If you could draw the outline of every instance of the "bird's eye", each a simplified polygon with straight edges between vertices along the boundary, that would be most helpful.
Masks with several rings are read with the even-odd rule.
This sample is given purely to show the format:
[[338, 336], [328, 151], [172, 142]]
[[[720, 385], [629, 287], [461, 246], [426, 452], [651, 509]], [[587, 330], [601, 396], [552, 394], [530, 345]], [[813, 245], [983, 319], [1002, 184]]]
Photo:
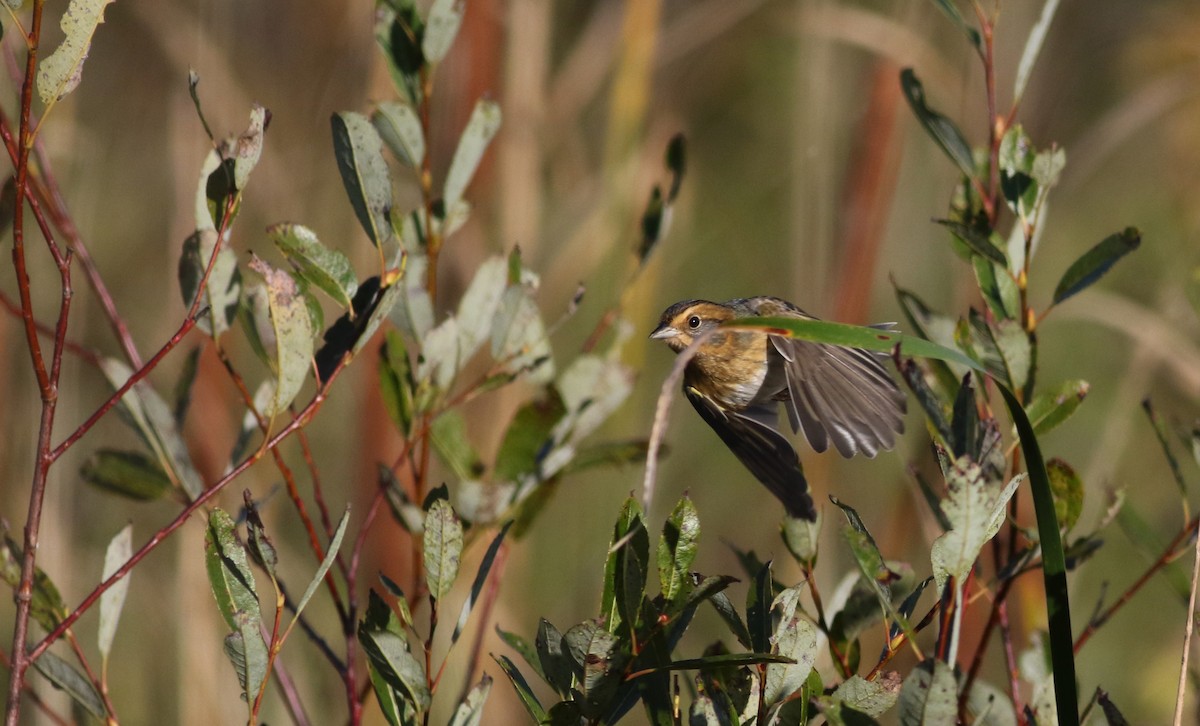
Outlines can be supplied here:
[[691, 329], [695, 329], [699, 327], [701, 323], [700, 317], [693, 315], [688, 320], [688, 325]]

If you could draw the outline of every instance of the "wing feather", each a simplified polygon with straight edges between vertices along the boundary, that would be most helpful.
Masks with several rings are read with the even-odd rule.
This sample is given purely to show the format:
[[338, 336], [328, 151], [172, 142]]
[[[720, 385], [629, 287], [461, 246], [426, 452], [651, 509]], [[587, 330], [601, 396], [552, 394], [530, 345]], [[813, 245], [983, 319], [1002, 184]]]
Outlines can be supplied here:
[[684, 391], [688, 399], [699, 414], [750, 472], [781, 501], [790, 516], [814, 520], [816, 515], [797, 453], [785, 436], [769, 423], [776, 415], [773, 405], [752, 407], [740, 412], [722, 409], [713, 401], [690, 386], [685, 386]]

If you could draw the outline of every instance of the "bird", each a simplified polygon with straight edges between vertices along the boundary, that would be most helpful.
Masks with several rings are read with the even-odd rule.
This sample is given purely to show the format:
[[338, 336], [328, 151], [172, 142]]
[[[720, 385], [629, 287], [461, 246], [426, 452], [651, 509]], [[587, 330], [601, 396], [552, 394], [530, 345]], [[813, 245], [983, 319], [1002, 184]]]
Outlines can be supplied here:
[[[680, 301], [666, 308], [650, 338], [664, 341], [676, 354], [684, 350], [697, 338], [708, 333], [684, 369], [683, 390], [689, 402], [745, 467], [781, 501], [789, 517], [815, 520], [816, 514], [797, 452], [778, 426], [778, 404], [782, 402], [793, 433], [801, 431], [813, 450], [824, 453], [831, 444], [846, 459], [861, 453], [869, 458], [894, 447], [898, 435], [902, 433], [907, 400], [881, 362], [886, 355], [850, 347], [804, 341], [753, 329], [720, 329], [723, 324], [749, 317], [788, 317], [813, 320], [818, 319], [788, 301], [770, 295], [715, 302], [696, 299]], [[894, 323], [871, 326], [891, 331]]]

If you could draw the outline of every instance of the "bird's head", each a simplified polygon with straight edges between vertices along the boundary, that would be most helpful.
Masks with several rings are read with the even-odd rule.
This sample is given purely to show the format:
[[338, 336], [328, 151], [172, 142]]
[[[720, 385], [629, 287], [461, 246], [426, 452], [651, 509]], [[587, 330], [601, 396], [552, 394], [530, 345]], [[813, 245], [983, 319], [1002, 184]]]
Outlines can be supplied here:
[[649, 337], [653, 339], [663, 340], [675, 352], [681, 351], [693, 342], [697, 336], [734, 317], [734, 312], [727, 306], [703, 300], [687, 300], [676, 303], [665, 310], [662, 315], [659, 324]]

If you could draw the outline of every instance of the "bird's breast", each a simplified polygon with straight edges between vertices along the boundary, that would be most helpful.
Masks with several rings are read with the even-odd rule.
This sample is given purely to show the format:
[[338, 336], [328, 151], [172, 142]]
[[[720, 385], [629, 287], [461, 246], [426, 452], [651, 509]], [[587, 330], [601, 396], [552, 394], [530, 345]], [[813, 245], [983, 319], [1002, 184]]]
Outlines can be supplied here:
[[714, 336], [710, 344], [703, 346], [698, 353], [689, 363], [685, 373], [685, 383], [725, 408], [739, 410], [764, 400], [760, 393], [765, 393], [764, 388], [768, 373], [767, 339], [765, 335], [753, 333], [733, 333]]

